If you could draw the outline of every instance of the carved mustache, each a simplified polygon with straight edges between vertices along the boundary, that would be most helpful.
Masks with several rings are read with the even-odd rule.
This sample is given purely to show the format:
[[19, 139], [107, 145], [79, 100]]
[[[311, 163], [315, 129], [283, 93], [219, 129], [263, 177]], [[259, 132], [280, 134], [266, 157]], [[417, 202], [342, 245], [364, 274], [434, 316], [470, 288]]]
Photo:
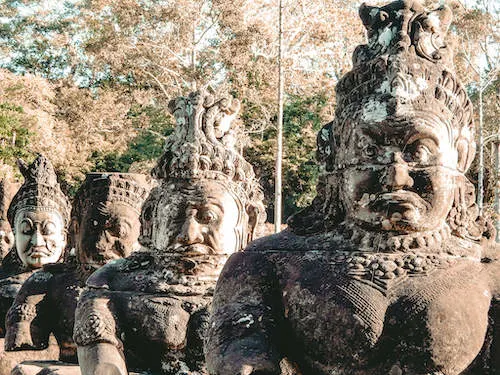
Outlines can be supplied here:
[[216, 250], [211, 247], [203, 244], [197, 244], [185, 245], [177, 244], [174, 248], [174, 252], [180, 254], [188, 256], [207, 255], [211, 255], [216, 254]]
[[377, 194], [375, 198], [369, 203], [370, 208], [377, 210], [383, 209], [389, 206], [393, 205], [410, 204], [418, 209], [425, 210], [430, 210], [431, 206], [429, 202], [426, 201], [417, 194], [409, 191], [402, 190], [398, 190], [398, 191], [386, 193]]

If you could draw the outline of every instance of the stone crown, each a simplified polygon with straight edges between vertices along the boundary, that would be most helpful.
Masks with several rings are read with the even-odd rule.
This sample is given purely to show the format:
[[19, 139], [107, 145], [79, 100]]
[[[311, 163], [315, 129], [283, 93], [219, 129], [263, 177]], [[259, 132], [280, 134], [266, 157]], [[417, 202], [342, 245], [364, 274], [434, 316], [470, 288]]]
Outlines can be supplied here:
[[126, 205], [130, 207], [140, 214], [142, 205], [147, 197], [151, 188], [151, 184], [144, 175], [140, 174], [126, 173], [89, 173], [77, 193], [73, 205], [72, 217], [79, 218], [87, 207], [103, 202], [118, 202]]
[[7, 216], [12, 227], [14, 227], [14, 221], [16, 213], [21, 209], [36, 210], [51, 210], [59, 213], [66, 224], [69, 222], [71, 206], [69, 201], [65, 194], [63, 193], [57, 180], [57, 176], [54, 170], [52, 163], [44, 155], [39, 155], [29, 167], [24, 161], [20, 160], [18, 162], [20, 170], [25, 180], [20, 188], [13, 198], [8, 210]]
[[173, 134], [166, 140], [165, 151], [152, 173], [155, 177], [161, 179], [211, 179], [218, 180], [230, 186], [242, 200], [254, 199], [253, 195], [260, 191], [252, 166], [246, 161], [239, 150], [242, 146], [237, 143], [237, 130], [234, 123], [240, 107], [239, 101], [226, 95], [216, 96], [203, 89], [188, 96], [175, 99], [169, 103], [169, 109], [175, 118], [177, 125]]

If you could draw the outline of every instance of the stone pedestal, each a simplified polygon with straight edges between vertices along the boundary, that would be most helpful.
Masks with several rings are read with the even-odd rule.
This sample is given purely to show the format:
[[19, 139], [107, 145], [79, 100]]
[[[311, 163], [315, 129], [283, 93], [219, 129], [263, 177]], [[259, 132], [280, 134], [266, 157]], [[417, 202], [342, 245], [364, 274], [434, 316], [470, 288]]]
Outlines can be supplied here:
[[[45, 360], [56, 360], [59, 356], [59, 348], [55, 339], [51, 337], [48, 349], [42, 350], [33, 350], [25, 351], [5, 352], [4, 349], [4, 338], [0, 339], [0, 375], [10, 375], [12, 370], [20, 363], [27, 360], [34, 360], [34, 359], [42, 361]], [[24, 374], [32, 374], [32, 372], [27, 372]]]

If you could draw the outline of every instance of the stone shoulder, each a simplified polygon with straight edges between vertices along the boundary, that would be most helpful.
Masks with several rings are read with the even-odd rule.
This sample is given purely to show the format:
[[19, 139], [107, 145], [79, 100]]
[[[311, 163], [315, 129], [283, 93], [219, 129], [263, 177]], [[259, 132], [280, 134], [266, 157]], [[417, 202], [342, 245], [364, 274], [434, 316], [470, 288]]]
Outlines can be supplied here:
[[146, 252], [137, 252], [128, 257], [115, 260], [110, 262], [97, 270], [89, 277], [86, 283], [87, 287], [99, 289], [113, 289], [118, 288], [122, 280], [121, 279], [124, 273], [129, 273], [137, 270], [150, 268], [153, 264], [153, 259], [151, 255]]

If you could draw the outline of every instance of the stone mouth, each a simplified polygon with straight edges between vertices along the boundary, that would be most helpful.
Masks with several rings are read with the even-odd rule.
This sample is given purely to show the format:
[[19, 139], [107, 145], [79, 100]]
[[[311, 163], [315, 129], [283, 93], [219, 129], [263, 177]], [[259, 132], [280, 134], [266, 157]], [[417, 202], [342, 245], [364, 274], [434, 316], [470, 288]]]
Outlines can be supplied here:
[[398, 208], [405, 209], [416, 209], [424, 211], [430, 210], [430, 204], [423, 199], [416, 193], [410, 191], [402, 190], [398, 190], [393, 192], [385, 193], [378, 194], [376, 198], [370, 203], [370, 207], [378, 211], [383, 210], [397, 211]]
[[200, 244], [194, 244], [192, 245], [179, 246], [174, 249], [175, 253], [179, 254], [183, 256], [190, 256], [209, 255], [213, 255], [218, 253], [211, 247], [206, 245]]
[[31, 247], [26, 253], [26, 255], [32, 258], [40, 258], [50, 256], [52, 255], [52, 251], [51, 251], [45, 247]]

